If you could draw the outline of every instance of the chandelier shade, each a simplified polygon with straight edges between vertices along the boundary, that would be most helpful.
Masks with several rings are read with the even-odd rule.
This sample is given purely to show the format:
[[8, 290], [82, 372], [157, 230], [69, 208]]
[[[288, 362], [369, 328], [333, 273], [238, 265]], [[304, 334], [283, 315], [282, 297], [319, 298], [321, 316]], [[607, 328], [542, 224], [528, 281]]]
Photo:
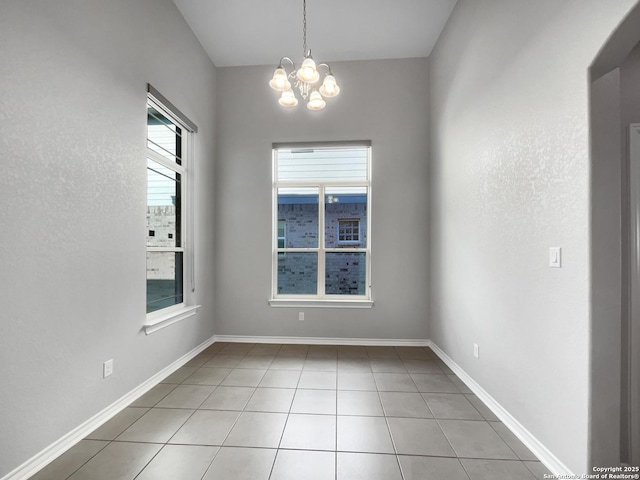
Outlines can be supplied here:
[[336, 82], [335, 77], [331, 74], [327, 74], [324, 79], [323, 83], [319, 90], [321, 94], [325, 97], [333, 97], [339, 95], [340, 89]]
[[[322, 63], [317, 65], [311, 55], [311, 50], [307, 50], [306, 29], [306, 0], [303, 0], [303, 61], [298, 69], [295, 64], [289, 57], [282, 57], [269, 83], [271, 88], [282, 93], [278, 101], [283, 107], [295, 107], [298, 103], [294, 89], [298, 91], [303, 100], [308, 100], [307, 105], [308, 110], [323, 110], [326, 105], [324, 98], [336, 97], [341, 91], [328, 64]], [[320, 79], [320, 67], [327, 69], [320, 89], [315, 86]], [[291, 65], [291, 71], [287, 72], [283, 64], [287, 60]]]
[[278, 67], [275, 72], [273, 77], [269, 83], [271, 87], [275, 90], [280, 91], [285, 91], [290, 89], [291, 85], [287, 78], [286, 72], [283, 67]]
[[319, 72], [317, 71], [315, 61], [310, 57], [305, 58], [300, 68], [296, 71], [296, 76], [300, 81], [312, 84], [317, 82], [319, 78]]
[[295, 96], [294, 92], [290, 89], [283, 91], [281, 96], [279, 100], [279, 104], [285, 107], [294, 107], [298, 104], [298, 100]]
[[319, 92], [314, 90], [311, 94], [309, 100], [306, 107], [310, 110], [322, 110], [326, 105], [326, 103]]

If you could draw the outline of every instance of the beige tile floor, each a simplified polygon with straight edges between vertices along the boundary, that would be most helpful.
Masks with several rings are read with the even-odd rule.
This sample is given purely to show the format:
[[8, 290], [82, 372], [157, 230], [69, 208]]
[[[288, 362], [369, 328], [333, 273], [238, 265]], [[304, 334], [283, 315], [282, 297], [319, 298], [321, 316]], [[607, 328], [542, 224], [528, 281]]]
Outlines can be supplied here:
[[32, 478], [36, 480], [347, 480], [540, 480], [548, 470], [427, 347], [385, 347], [216, 343], [140, 398]]

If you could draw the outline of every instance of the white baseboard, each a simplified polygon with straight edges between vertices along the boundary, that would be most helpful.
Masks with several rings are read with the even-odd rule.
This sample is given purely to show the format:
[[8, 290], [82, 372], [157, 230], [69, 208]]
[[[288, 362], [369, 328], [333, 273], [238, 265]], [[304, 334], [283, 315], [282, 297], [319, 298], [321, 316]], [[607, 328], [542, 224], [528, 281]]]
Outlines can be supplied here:
[[504, 408], [492, 397], [443, 351], [437, 345], [430, 341], [430, 347], [440, 358], [469, 388], [511, 431], [552, 473], [563, 478], [577, 478], [566, 465], [565, 465], [537, 439]]
[[357, 338], [341, 338], [319, 337], [286, 337], [264, 336], [215, 335], [215, 342], [246, 343], [304, 344], [317, 345], [341, 345], [364, 346], [429, 346], [431, 341], [424, 339], [415, 340], [405, 339], [379, 339]]
[[168, 376], [215, 342], [215, 336], [207, 340], [178, 359], [104, 409], [50, 445], [18, 467], [4, 476], [0, 480], [26, 480], [71, 448], [96, 429], [112, 418], [135, 400], [155, 386]]

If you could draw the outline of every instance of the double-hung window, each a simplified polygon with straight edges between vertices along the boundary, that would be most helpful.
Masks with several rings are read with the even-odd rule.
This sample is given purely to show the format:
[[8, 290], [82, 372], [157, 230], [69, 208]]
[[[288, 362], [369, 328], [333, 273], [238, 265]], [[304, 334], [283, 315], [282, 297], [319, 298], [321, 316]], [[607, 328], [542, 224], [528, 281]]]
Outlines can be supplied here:
[[176, 114], [168, 102], [150, 87], [150, 91], [147, 103], [147, 203], [146, 279], [147, 283], [146, 307], [148, 320], [146, 326], [155, 325], [154, 320], [169, 315], [183, 313], [187, 308], [185, 284], [189, 283], [191, 267], [189, 263], [190, 203], [188, 178], [191, 137], [195, 131], [195, 127], [180, 119], [181, 114]]
[[273, 215], [272, 296], [270, 303], [275, 306], [287, 306], [291, 305], [371, 307], [371, 248], [370, 244], [371, 152], [370, 142], [340, 142], [315, 144], [273, 144]]

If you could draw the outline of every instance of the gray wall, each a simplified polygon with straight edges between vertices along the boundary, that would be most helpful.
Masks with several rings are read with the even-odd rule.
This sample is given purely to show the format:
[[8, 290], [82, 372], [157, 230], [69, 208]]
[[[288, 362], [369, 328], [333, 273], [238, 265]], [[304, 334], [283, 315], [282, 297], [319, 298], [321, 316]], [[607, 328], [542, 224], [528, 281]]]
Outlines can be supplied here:
[[[629, 153], [629, 125], [633, 123], [640, 123], [640, 61], [640, 43], [638, 43], [629, 56], [620, 68], [621, 126], [622, 150], [624, 159], [630, 159]], [[623, 384], [622, 399], [628, 399], [636, 397], [639, 393], [630, 396], [631, 391], [638, 388], [640, 373], [640, 364], [638, 360], [640, 356], [637, 352], [640, 347], [637, 342], [640, 337], [640, 315], [628, 315], [623, 322], [622, 329], [622, 345], [624, 354], [621, 375], [623, 379], [633, 379], [629, 382]], [[637, 411], [640, 406], [628, 400], [628, 404], [623, 404], [623, 433], [622, 437], [623, 445], [623, 457], [628, 458], [631, 453], [628, 442], [631, 435], [629, 430], [631, 423], [629, 416], [633, 416], [632, 412]], [[638, 13], [635, 28], [636, 36], [640, 38], [640, 7], [639, 4], [637, 8]], [[623, 187], [629, 187], [630, 175], [627, 174]], [[635, 344], [629, 345], [628, 338], [635, 339]], [[630, 251], [629, 245], [624, 244], [625, 252]], [[625, 270], [625, 274], [629, 274], [630, 267]], [[640, 456], [640, 452], [635, 452], [636, 458]], [[624, 262], [629, 267], [633, 262]], [[627, 199], [625, 194], [623, 202]], [[624, 241], [629, 237], [623, 237]], [[639, 423], [636, 417], [635, 422]], [[628, 300], [625, 296], [624, 300]]]
[[[332, 69], [342, 89], [340, 96], [328, 100], [326, 110], [311, 113], [301, 102], [295, 110], [285, 110], [277, 104], [277, 92], [268, 90], [268, 82], [276, 66], [218, 68], [217, 151], [216, 188], [217, 194], [217, 285], [215, 290], [216, 334], [221, 335], [428, 339], [428, 223], [427, 218], [428, 148], [427, 59], [332, 63]], [[273, 142], [334, 141], [341, 140], [369, 140], [373, 141], [372, 206], [372, 281], [375, 306], [371, 309], [307, 309], [304, 323], [298, 320], [298, 309], [270, 307], [267, 302], [271, 291], [271, 234], [272, 169], [271, 148]]]
[[[488, 1], [459, 0], [430, 60], [432, 227], [432, 276], [430, 333], [432, 339], [572, 471], [587, 473], [589, 444], [590, 284], [589, 114], [588, 67], [606, 39], [636, 1]], [[548, 247], [563, 247], [563, 268], [548, 268]], [[480, 345], [480, 359], [473, 358], [473, 343]]]
[[[640, 47], [636, 47], [619, 67], [593, 80], [590, 92], [592, 167], [591, 183], [592, 199], [592, 263], [591, 268], [592, 290], [592, 337], [590, 418], [591, 462], [595, 465], [613, 465], [628, 459], [628, 408], [629, 385], [626, 380], [629, 376], [628, 365], [630, 353], [628, 346], [632, 318], [629, 314], [628, 280], [630, 272], [629, 242], [630, 228], [629, 193], [628, 132], [630, 123], [640, 121], [640, 94], [636, 86], [640, 83]], [[636, 33], [636, 41], [640, 36], [638, 28], [639, 17], [634, 24], [628, 26], [629, 18], [609, 43], [630, 29]], [[596, 58], [594, 71], [599, 72], [598, 65], [608, 60], [601, 56], [609, 54], [607, 49]]]
[[[213, 159], [215, 69], [171, 0], [68, 0], [64, 2], [3, 0], [0, 17], [0, 215], [2, 246], [0, 250], [0, 379], [0, 478], [214, 334], [211, 297], [213, 269]], [[146, 337], [140, 328], [145, 320], [146, 82], [155, 86], [201, 128], [196, 140], [196, 301], [204, 305], [197, 316]], [[114, 358], [114, 375], [102, 380], [102, 361]]]
[[638, 86], [640, 83], [640, 42], [633, 50], [620, 69], [620, 76], [621, 88], [624, 99], [621, 106], [622, 122], [623, 127], [627, 127], [631, 123], [640, 123], [640, 90]]
[[592, 460], [598, 465], [614, 465], [620, 462], [620, 424], [621, 404], [621, 377], [620, 373], [622, 340], [622, 265], [621, 261], [622, 169], [620, 110], [621, 106], [620, 89], [620, 70], [616, 69], [592, 82], [590, 96], [592, 143], [592, 202], [591, 223], [593, 227], [592, 246], [591, 280], [594, 287], [592, 291], [592, 337], [607, 348], [594, 348], [591, 359], [592, 367], [591, 428]]

